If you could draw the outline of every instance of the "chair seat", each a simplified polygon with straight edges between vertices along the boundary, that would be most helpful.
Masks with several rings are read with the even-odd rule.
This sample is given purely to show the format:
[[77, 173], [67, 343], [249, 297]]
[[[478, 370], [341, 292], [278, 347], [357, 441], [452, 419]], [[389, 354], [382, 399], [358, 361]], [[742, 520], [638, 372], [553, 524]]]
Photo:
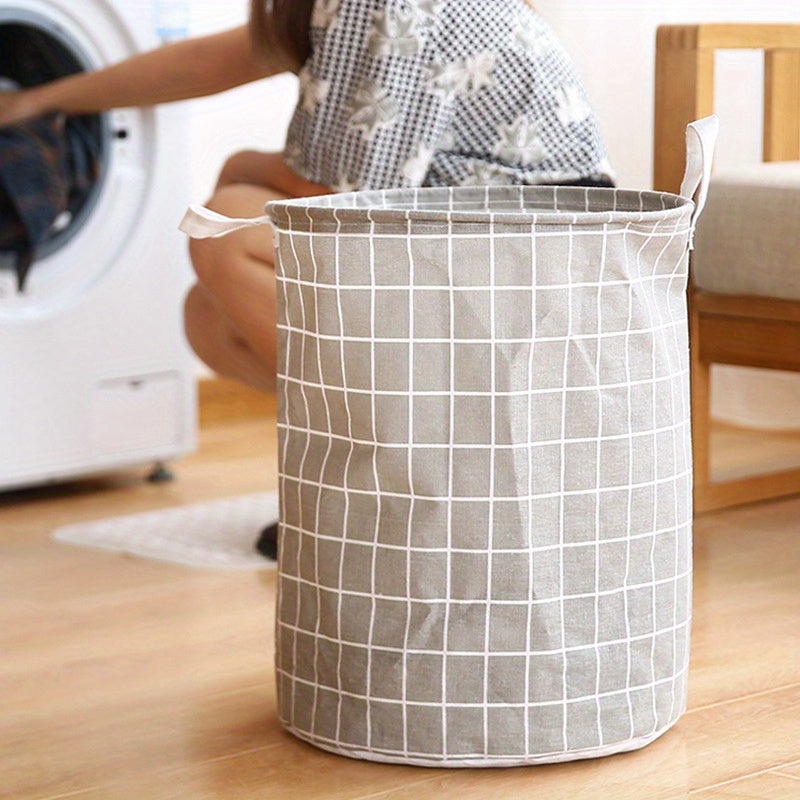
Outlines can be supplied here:
[[746, 295], [800, 300], [800, 161], [756, 164], [716, 173], [710, 187], [707, 205], [697, 229], [692, 265], [692, 280], [696, 288], [723, 294]]

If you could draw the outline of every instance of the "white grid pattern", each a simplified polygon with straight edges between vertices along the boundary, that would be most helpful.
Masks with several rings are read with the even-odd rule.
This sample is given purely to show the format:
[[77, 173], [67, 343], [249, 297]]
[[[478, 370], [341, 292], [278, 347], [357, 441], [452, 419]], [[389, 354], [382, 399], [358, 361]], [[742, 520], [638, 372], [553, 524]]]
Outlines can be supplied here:
[[270, 209], [278, 231], [282, 531], [276, 653], [281, 718], [289, 731], [322, 747], [365, 759], [451, 766], [506, 765], [587, 757], [641, 747], [671, 726], [685, 707], [691, 593], [691, 479], [685, 289], [691, 204], [671, 195], [577, 188], [487, 187], [408, 190], [352, 194], [274, 204]]

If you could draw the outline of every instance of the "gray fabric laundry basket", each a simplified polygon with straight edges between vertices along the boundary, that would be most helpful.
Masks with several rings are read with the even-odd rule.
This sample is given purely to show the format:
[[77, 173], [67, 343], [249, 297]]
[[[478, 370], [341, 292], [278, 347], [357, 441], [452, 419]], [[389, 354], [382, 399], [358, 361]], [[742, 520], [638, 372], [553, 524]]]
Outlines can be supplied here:
[[691, 159], [682, 196], [625, 190], [496, 186], [366, 192], [273, 203], [267, 209], [278, 233], [279, 397], [281, 528], [276, 656], [280, 719], [289, 731], [319, 747], [358, 758], [436, 766], [505, 766], [593, 757], [642, 747], [668, 729], [685, 710], [691, 607], [691, 457], [685, 288], [690, 237], [707, 185], [714, 120], [694, 124], [687, 136]]

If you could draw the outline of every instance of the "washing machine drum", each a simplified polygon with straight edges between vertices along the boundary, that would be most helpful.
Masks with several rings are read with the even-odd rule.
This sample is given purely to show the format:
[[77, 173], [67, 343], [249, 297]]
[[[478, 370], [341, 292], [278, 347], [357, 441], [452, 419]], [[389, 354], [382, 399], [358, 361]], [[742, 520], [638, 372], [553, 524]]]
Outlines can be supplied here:
[[[101, 178], [104, 150], [103, 122], [99, 114], [66, 118], [63, 114], [48, 114], [40, 118], [0, 129], [0, 265], [16, 269], [18, 290], [23, 291], [29, 270], [36, 260], [58, 248], [70, 235], [90, 203]], [[0, 89], [27, 88], [82, 71], [82, 64], [66, 44], [47, 31], [29, 24], [1, 24], [0, 29]]]

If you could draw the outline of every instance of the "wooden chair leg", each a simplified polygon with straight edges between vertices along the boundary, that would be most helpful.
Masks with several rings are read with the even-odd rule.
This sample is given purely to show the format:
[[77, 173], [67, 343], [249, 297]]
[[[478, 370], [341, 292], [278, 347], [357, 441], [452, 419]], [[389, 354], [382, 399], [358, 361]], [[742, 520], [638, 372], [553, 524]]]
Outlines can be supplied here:
[[690, 360], [693, 468], [694, 474], [694, 504], [695, 512], [700, 513], [708, 509], [708, 498], [711, 480], [710, 461], [711, 410], [710, 405], [710, 364], [702, 361], [700, 357], [698, 328], [699, 324], [699, 315], [690, 302], [689, 312], [690, 334]]

